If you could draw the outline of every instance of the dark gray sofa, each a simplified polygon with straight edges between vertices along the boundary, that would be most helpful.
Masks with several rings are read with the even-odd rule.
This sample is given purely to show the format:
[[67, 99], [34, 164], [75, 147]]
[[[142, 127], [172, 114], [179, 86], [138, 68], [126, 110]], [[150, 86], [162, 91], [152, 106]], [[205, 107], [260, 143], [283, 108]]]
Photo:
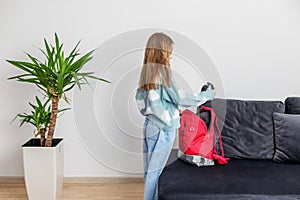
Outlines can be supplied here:
[[[288, 114], [300, 114], [300, 98], [287, 98], [284, 105], [281, 101], [246, 101], [230, 99], [217, 99], [206, 103], [206, 106], [213, 107], [219, 119], [219, 125], [222, 129], [223, 145], [226, 157], [232, 158], [227, 165], [217, 165], [210, 167], [198, 167], [186, 163], [178, 159], [174, 159], [174, 153], [176, 157], [176, 151], [172, 153], [173, 162], [165, 167], [159, 179], [159, 199], [163, 200], [226, 199], [300, 199], [300, 164], [297, 163], [300, 161], [300, 128], [295, 125], [290, 125], [285, 118], [293, 118], [293, 124], [300, 124], [300, 115], [294, 120], [295, 117]], [[283, 139], [278, 140], [278, 135], [281, 136], [287, 132], [294, 136], [287, 140]], [[291, 130], [285, 130], [287, 126]]]

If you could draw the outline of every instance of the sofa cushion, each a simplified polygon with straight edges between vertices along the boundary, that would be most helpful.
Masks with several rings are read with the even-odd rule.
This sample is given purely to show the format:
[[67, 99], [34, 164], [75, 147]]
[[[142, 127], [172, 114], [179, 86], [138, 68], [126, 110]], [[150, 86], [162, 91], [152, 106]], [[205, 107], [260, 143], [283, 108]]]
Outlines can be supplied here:
[[249, 101], [225, 99], [215, 99], [212, 101], [208, 101], [205, 105], [213, 108], [219, 119], [219, 126], [221, 129], [224, 149], [226, 157], [235, 158], [258, 159], [272, 159], [274, 152], [274, 144], [273, 123], [272, 116], [273, 112], [284, 113], [284, 106], [282, 102], [278, 101]]
[[296, 199], [300, 198], [300, 165], [296, 164], [286, 164], [276, 163], [271, 160], [249, 160], [233, 159], [226, 165], [216, 165], [212, 167], [199, 167], [187, 164], [180, 160], [178, 160], [167, 166], [163, 171], [159, 179], [159, 200], [179, 200], [218, 199], [265, 199]]
[[273, 159], [274, 161], [279, 162], [300, 162], [300, 115], [284, 114], [278, 113], [274, 113], [273, 116], [274, 121], [275, 139], [275, 153]]
[[287, 99], [286, 97], [285, 104], [285, 113], [288, 114], [300, 114], [300, 97], [288, 97]]

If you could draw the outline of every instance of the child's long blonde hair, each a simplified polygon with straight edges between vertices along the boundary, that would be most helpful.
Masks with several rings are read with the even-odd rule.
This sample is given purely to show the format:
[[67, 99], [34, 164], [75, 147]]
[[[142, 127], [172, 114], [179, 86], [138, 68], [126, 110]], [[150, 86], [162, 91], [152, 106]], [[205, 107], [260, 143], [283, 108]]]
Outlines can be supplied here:
[[139, 82], [139, 88], [143, 90], [158, 89], [159, 85], [163, 85], [167, 87], [171, 87], [171, 75], [172, 75], [170, 67], [170, 57], [173, 50], [173, 46], [174, 42], [170, 37], [163, 33], [154, 33], [148, 39], [146, 47], [144, 56], [144, 60]]

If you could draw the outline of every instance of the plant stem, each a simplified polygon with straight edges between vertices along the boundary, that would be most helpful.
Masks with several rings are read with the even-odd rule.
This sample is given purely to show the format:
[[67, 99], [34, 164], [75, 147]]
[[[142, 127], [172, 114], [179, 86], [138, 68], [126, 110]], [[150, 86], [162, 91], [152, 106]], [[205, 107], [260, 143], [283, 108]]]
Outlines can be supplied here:
[[45, 146], [45, 137], [46, 129], [45, 128], [41, 128], [39, 131], [40, 137], [40, 146]]
[[55, 129], [57, 116], [58, 111], [58, 107], [59, 97], [57, 95], [53, 95], [51, 101], [52, 99], [52, 107], [50, 119], [49, 132], [48, 130], [47, 138], [45, 146], [47, 147], [51, 147], [52, 143], [52, 141]]

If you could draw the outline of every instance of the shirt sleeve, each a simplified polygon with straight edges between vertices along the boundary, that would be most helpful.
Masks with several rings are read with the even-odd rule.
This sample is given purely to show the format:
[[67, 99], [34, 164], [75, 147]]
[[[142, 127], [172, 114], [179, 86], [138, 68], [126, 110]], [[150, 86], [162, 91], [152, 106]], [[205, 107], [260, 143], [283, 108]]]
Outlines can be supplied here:
[[182, 89], [178, 89], [176, 84], [174, 80], [172, 80], [172, 86], [170, 87], [165, 87], [163, 91], [163, 99], [169, 102], [183, 107], [196, 106], [200, 105], [204, 103], [209, 100], [212, 100], [213, 98], [213, 92], [210, 87], [205, 91], [202, 92], [195, 95], [187, 93]]

